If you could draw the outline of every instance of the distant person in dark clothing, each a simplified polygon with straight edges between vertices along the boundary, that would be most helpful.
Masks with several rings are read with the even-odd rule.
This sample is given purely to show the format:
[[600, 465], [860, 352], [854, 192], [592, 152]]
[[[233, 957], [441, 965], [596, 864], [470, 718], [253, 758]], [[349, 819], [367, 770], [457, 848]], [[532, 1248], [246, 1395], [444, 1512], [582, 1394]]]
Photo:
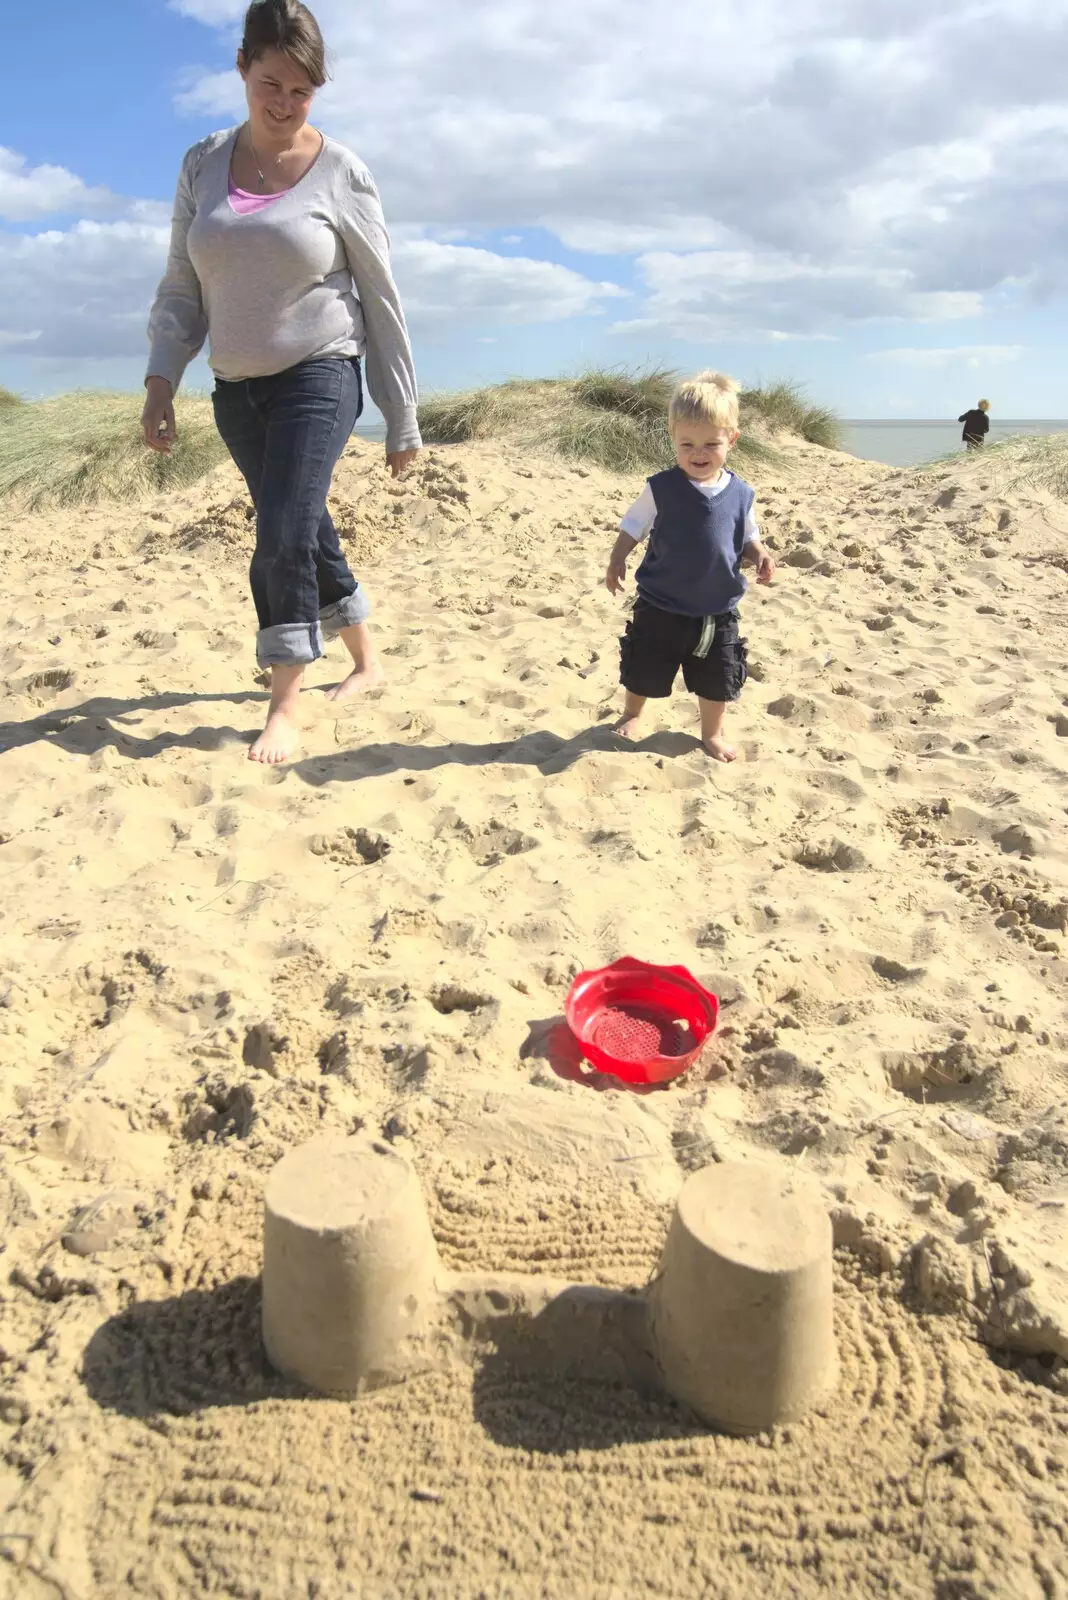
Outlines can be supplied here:
[[988, 414], [991, 405], [988, 400], [980, 399], [977, 408], [966, 411], [957, 420], [964, 424], [962, 439], [968, 449], [977, 449], [982, 447], [989, 429], [989, 421]]

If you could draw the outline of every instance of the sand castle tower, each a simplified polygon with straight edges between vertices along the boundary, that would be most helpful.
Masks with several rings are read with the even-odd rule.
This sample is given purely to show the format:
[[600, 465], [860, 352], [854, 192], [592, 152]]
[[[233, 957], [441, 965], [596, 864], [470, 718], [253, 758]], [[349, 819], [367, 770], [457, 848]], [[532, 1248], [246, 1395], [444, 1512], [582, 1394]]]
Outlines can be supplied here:
[[[323, 1393], [349, 1394], [404, 1378], [457, 1351], [459, 1325], [468, 1344], [492, 1336], [493, 1307], [525, 1307], [550, 1330], [543, 1359], [574, 1371], [576, 1360], [594, 1365], [601, 1330], [634, 1347], [623, 1359], [628, 1371], [650, 1375], [709, 1424], [734, 1432], [757, 1432], [794, 1420], [830, 1394], [838, 1376], [833, 1320], [831, 1224], [818, 1185], [789, 1169], [754, 1163], [716, 1164], [690, 1177], [680, 1194], [657, 1275], [642, 1305], [631, 1295], [540, 1280], [509, 1280], [505, 1292], [493, 1277], [450, 1277], [440, 1262], [417, 1178], [408, 1163], [387, 1145], [372, 1140], [320, 1138], [291, 1152], [274, 1168], [265, 1195], [263, 1331], [268, 1357], [280, 1371]], [[566, 1303], [566, 1317], [546, 1314]]]

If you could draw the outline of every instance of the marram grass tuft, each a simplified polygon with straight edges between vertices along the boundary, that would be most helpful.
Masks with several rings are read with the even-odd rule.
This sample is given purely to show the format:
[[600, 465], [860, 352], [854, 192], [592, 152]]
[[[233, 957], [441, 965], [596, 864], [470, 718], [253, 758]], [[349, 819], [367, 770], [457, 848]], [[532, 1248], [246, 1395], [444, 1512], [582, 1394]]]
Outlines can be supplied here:
[[[634, 373], [611, 369], [592, 369], [573, 379], [517, 380], [484, 388], [432, 397], [419, 406], [419, 421], [427, 443], [454, 443], [501, 437], [572, 460], [587, 461], [621, 473], [651, 472], [673, 464], [674, 458], [667, 429], [667, 409], [678, 375], [664, 368]], [[764, 437], [769, 430], [785, 429], [831, 449], [839, 446], [838, 421], [828, 409], [807, 406], [800, 390], [782, 382], [769, 389], [747, 390], [741, 397], [742, 436], [735, 452], [740, 463], [776, 460], [774, 446]]]
[[0, 499], [31, 510], [134, 500], [152, 492], [180, 488], [197, 481], [227, 456], [214, 425], [209, 400], [182, 396], [175, 405], [179, 437], [170, 456], [148, 451], [144, 445], [139, 421], [143, 396], [114, 392], [81, 391], [41, 401], [3, 406], [0, 417]]

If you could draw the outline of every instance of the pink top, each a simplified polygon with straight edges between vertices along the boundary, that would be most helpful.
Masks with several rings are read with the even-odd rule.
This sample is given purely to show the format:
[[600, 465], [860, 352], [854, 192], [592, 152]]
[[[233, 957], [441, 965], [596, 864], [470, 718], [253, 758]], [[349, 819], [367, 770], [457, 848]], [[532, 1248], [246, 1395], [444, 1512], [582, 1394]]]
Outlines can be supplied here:
[[231, 208], [238, 215], [247, 215], [261, 210], [282, 197], [288, 190], [267, 194], [257, 194], [244, 190], [236, 185], [231, 175], [228, 179], [228, 192]]

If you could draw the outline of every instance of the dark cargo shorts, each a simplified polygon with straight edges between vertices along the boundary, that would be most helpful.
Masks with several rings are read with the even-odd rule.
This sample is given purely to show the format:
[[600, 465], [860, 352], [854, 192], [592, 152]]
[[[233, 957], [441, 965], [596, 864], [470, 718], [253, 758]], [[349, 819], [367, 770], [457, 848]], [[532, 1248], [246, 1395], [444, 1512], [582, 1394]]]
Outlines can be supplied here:
[[687, 690], [703, 699], [720, 702], [737, 700], [748, 675], [746, 641], [739, 637], [738, 612], [730, 611], [711, 618], [692, 617], [666, 611], [638, 597], [632, 618], [621, 641], [621, 683], [630, 693], [647, 698], [665, 698], [670, 696], [680, 666]]

